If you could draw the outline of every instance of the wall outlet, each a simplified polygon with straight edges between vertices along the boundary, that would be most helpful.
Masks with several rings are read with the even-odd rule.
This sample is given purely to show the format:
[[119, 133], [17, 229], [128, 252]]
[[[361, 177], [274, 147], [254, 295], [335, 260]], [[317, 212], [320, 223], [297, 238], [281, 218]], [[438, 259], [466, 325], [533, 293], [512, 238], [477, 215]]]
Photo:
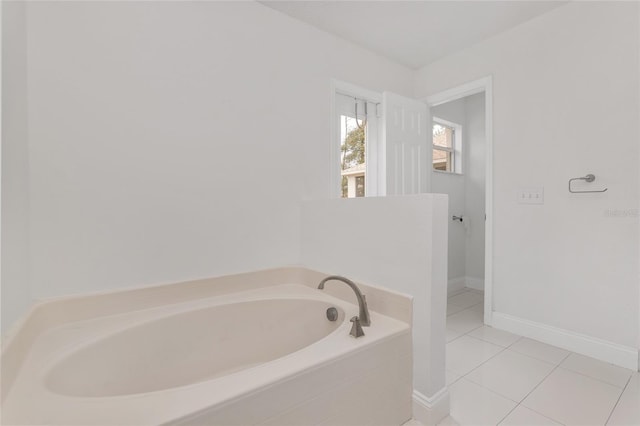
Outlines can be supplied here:
[[519, 204], [544, 204], [544, 191], [543, 187], [538, 187], [534, 188], [525, 188], [517, 190], [517, 200]]

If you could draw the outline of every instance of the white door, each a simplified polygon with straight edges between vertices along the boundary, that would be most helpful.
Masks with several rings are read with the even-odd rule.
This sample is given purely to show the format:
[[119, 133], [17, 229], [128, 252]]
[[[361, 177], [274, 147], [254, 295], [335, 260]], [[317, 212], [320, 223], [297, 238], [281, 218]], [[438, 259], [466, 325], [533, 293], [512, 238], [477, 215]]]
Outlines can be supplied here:
[[381, 183], [383, 187], [382, 194], [391, 195], [411, 194], [428, 192], [430, 188], [432, 146], [431, 128], [428, 108], [426, 103], [385, 91], [383, 95], [383, 129], [384, 140], [383, 147], [384, 169], [380, 176], [386, 176], [386, 181]]

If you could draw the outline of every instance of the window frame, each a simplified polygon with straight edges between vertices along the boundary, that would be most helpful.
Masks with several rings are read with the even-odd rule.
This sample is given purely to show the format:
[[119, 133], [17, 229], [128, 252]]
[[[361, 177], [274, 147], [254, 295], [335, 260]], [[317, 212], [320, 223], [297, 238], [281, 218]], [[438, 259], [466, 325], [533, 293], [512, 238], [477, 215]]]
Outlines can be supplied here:
[[462, 138], [463, 126], [457, 123], [446, 120], [433, 115], [431, 128], [433, 133], [433, 125], [438, 124], [452, 129], [454, 134], [451, 148], [433, 144], [433, 136], [431, 143], [433, 150], [438, 150], [451, 153], [451, 163], [452, 169], [451, 171], [434, 169], [432, 161], [431, 167], [432, 171], [438, 173], [463, 175], [463, 155]]
[[[339, 106], [339, 95], [360, 99], [368, 101], [367, 138], [365, 145], [366, 158], [365, 163], [365, 197], [375, 196], [379, 195], [380, 181], [383, 177], [380, 172], [380, 159], [384, 158], [382, 138], [382, 94], [348, 83], [333, 79], [331, 83], [331, 112], [330, 165], [329, 194], [331, 198], [341, 198], [341, 175], [340, 160], [341, 151], [340, 116], [345, 115], [345, 110]], [[360, 117], [360, 110], [358, 116]]]

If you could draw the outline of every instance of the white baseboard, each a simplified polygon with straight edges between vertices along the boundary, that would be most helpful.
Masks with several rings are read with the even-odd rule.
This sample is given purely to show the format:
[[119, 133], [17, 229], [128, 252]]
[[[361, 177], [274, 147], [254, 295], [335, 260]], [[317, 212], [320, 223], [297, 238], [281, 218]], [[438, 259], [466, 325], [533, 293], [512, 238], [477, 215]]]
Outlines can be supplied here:
[[449, 297], [463, 291], [466, 285], [466, 282], [465, 277], [458, 277], [460, 278], [449, 279], [448, 281], [447, 292]]
[[639, 366], [639, 354], [636, 348], [621, 345], [593, 337], [516, 317], [498, 312], [492, 312], [492, 327], [504, 330], [587, 356], [626, 368], [637, 371]]
[[467, 288], [482, 291], [484, 291], [484, 279], [482, 279], [471, 277], [460, 277], [448, 280], [448, 284], [447, 291], [449, 297], [461, 292]]
[[465, 276], [465, 286], [468, 288], [477, 290], [482, 291], [484, 291], [484, 279], [481, 279], [467, 276], [466, 278]]
[[449, 397], [448, 388], [444, 387], [430, 398], [418, 391], [414, 389], [412, 398], [413, 400], [413, 418], [426, 426], [435, 425], [439, 423], [443, 419], [449, 415]]

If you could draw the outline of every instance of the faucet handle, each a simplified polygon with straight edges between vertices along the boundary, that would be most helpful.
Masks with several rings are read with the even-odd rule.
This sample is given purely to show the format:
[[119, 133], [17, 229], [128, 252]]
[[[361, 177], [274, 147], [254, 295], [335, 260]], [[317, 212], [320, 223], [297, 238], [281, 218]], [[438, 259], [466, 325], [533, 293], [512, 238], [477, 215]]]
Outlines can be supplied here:
[[353, 316], [350, 320], [353, 324], [350, 333], [350, 335], [357, 338], [360, 337], [364, 336], [365, 334], [360, 323], [360, 320], [358, 316]]

